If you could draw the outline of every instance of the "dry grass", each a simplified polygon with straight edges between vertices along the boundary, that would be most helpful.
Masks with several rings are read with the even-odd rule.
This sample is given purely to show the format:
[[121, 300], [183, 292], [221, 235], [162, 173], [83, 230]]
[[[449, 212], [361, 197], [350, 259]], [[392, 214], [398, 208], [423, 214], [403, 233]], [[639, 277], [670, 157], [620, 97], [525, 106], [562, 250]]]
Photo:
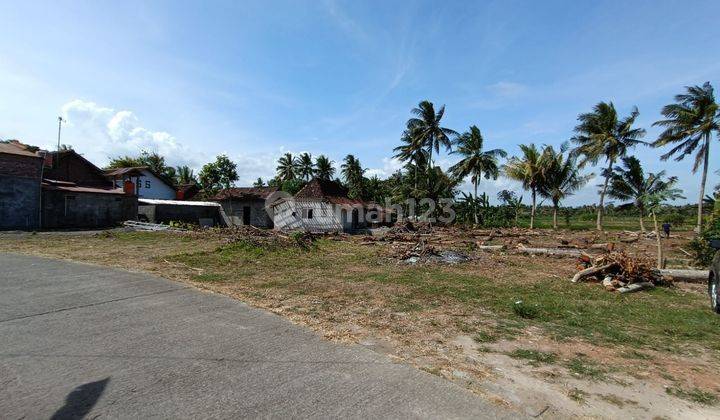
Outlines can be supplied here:
[[454, 372], [463, 371], [475, 379], [462, 384], [482, 393], [481, 380], [495, 375], [492, 365], [481, 362], [484, 354], [511, 355], [541, 368], [553, 363], [569, 377], [604, 381], [609, 367], [635, 377], [679, 387], [720, 389], [715, 376], [720, 339], [717, 317], [708, 309], [706, 299], [698, 292], [664, 288], [628, 296], [609, 293], [594, 285], [568, 283], [575, 270], [573, 259], [475, 253], [473, 262], [454, 265], [403, 265], [386, 258], [386, 245], [365, 246], [355, 241], [320, 240], [308, 250], [297, 247], [264, 247], [242, 241], [226, 244], [218, 238], [172, 233], [136, 233], [5, 235], [0, 238], [0, 250], [56, 257], [149, 272], [237, 298], [279, 314], [318, 331], [330, 339], [363, 344], [455, 381]]

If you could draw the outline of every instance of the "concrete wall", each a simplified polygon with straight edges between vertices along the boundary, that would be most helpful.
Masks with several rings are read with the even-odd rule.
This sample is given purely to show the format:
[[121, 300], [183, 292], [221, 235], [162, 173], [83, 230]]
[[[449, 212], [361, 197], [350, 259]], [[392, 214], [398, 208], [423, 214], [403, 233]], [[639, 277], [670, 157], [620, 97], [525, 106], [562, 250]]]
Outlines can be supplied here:
[[[168, 185], [149, 171], [143, 169], [142, 173], [143, 175], [139, 177], [131, 177], [129, 178], [132, 183], [136, 185], [136, 192], [139, 198], [153, 199], [176, 200], [176, 190]], [[123, 188], [124, 181], [119, 179], [114, 181], [116, 187]]]
[[253, 226], [263, 228], [273, 228], [274, 224], [273, 220], [265, 209], [265, 200], [249, 200], [227, 199], [219, 202], [227, 216], [231, 221], [233, 225], [243, 225], [245, 207], [249, 207], [250, 213], [250, 225]]
[[97, 228], [117, 226], [126, 220], [137, 220], [137, 197], [116, 194], [68, 192], [57, 190], [42, 190], [42, 222], [43, 228]]
[[[276, 205], [274, 215], [275, 228], [281, 230], [304, 230], [312, 232], [353, 232], [352, 219], [353, 207], [336, 205], [320, 201], [285, 201]], [[366, 227], [364, 216], [362, 209], [358, 209], [358, 223], [357, 228], [362, 228]], [[309, 217], [309, 210], [312, 210], [312, 218]]]
[[[156, 204], [154, 205], [144, 205], [141, 207], [154, 207], [154, 220], [149, 220], [150, 222], [159, 223], [168, 223], [172, 221], [199, 224], [199, 218], [212, 219], [215, 226], [223, 226], [224, 222], [219, 212], [219, 207], [213, 206], [184, 205], [166, 204]], [[149, 210], [144, 210], [144, 214], [150, 214]]]
[[40, 228], [41, 171], [43, 159], [34, 157], [6, 154], [0, 154], [0, 230], [31, 230]]

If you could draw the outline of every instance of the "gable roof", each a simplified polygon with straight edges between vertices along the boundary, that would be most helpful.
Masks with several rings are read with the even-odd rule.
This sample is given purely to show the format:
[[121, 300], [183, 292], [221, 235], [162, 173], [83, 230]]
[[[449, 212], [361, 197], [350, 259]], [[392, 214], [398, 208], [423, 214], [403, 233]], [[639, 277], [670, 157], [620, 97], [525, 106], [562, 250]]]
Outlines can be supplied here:
[[131, 167], [113, 168], [104, 170], [104, 174], [106, 178], [113, 179], [118, 177], [129, 176], [137, 176], [142, 175], [142, 171], [147, 171], [157, 178], [170, 187], [174, 190], [177, 190], [174, 182], [167, 177], [163, 175], [159, 174], [147, 166], [141, 166], [137, 167]]
[[299, 191], [294, 197], [295, 199], [306, 200], [317, 200], [329, 202], [334, 204], [361, 205], [365, 203], [361, 200], [348, 198], [348, 190], [339, 183], [331, 180], [323, 180], [318, 178], [314, 178]]
[[37, 152], [33, 152], [28, 150], [28, 146], [22, 143], [17, 140], [11, 140], [6, 142], [0, 142], [0, 153], [31, 157], [41, 158]]
[[236, 199], [261, 200], [265, 200], [272, 194], [278, 191], [278, 187], [239, 187], [235, 188], [232, 188], [220, 190], [216, 195], [211, 198], [211, 200], [222, 200], [234, 198]]

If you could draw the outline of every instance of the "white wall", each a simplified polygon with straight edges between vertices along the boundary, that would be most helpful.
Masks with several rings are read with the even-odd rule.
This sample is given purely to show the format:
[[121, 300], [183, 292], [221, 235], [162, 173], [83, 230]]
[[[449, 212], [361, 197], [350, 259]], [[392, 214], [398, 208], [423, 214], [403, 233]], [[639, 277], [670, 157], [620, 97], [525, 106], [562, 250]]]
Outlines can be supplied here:
[[[333, 204], [317, 201], [285, 201], [278, 204], [274, 207], [274, 224], [276, 229], [285, 230], [295, 230], [300, 229], [312, 232], [339, 232], [352, 230], [352, 207], [345, 208], [347, 217], [343, 218], [342, 207]], [[359, 215], [359, 227], [364, 226], [364, 220], [361, 212]], [[305, 217], [310, 208], [313, 213], [312, 218]]]
[[[143, 169], [142, 174], [139, 178], [139, 187], [136, 185], [136, 190], [139, 198], [175, 200], [176, 198], [176, 191], [149, 171]], [[115, 180], [116, 187], [123, 188], [123, 180]], [[134, 185], [137, 179], [136, 177], [131, 177], [130, 180]]]

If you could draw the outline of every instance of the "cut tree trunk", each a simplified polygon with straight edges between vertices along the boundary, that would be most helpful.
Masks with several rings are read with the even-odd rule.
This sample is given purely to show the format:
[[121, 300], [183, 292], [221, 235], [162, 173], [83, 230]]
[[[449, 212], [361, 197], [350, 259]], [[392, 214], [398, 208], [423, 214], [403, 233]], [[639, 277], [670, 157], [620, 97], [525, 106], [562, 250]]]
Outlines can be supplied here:
[[600, 275], [607, 271], [616, 267], [617, 265], [616, 263], [612, 263], [598, 267], [590, 267], [586, 269], [580, 271], [574, 275], [571, 281], [574, 283], [581, 281], [589, 277], [592, 277]]
[[557, 218], [558, 210], [557, 206], [554, 206], [553, 209], [553, 229], [557, 230], [558, 229]]

